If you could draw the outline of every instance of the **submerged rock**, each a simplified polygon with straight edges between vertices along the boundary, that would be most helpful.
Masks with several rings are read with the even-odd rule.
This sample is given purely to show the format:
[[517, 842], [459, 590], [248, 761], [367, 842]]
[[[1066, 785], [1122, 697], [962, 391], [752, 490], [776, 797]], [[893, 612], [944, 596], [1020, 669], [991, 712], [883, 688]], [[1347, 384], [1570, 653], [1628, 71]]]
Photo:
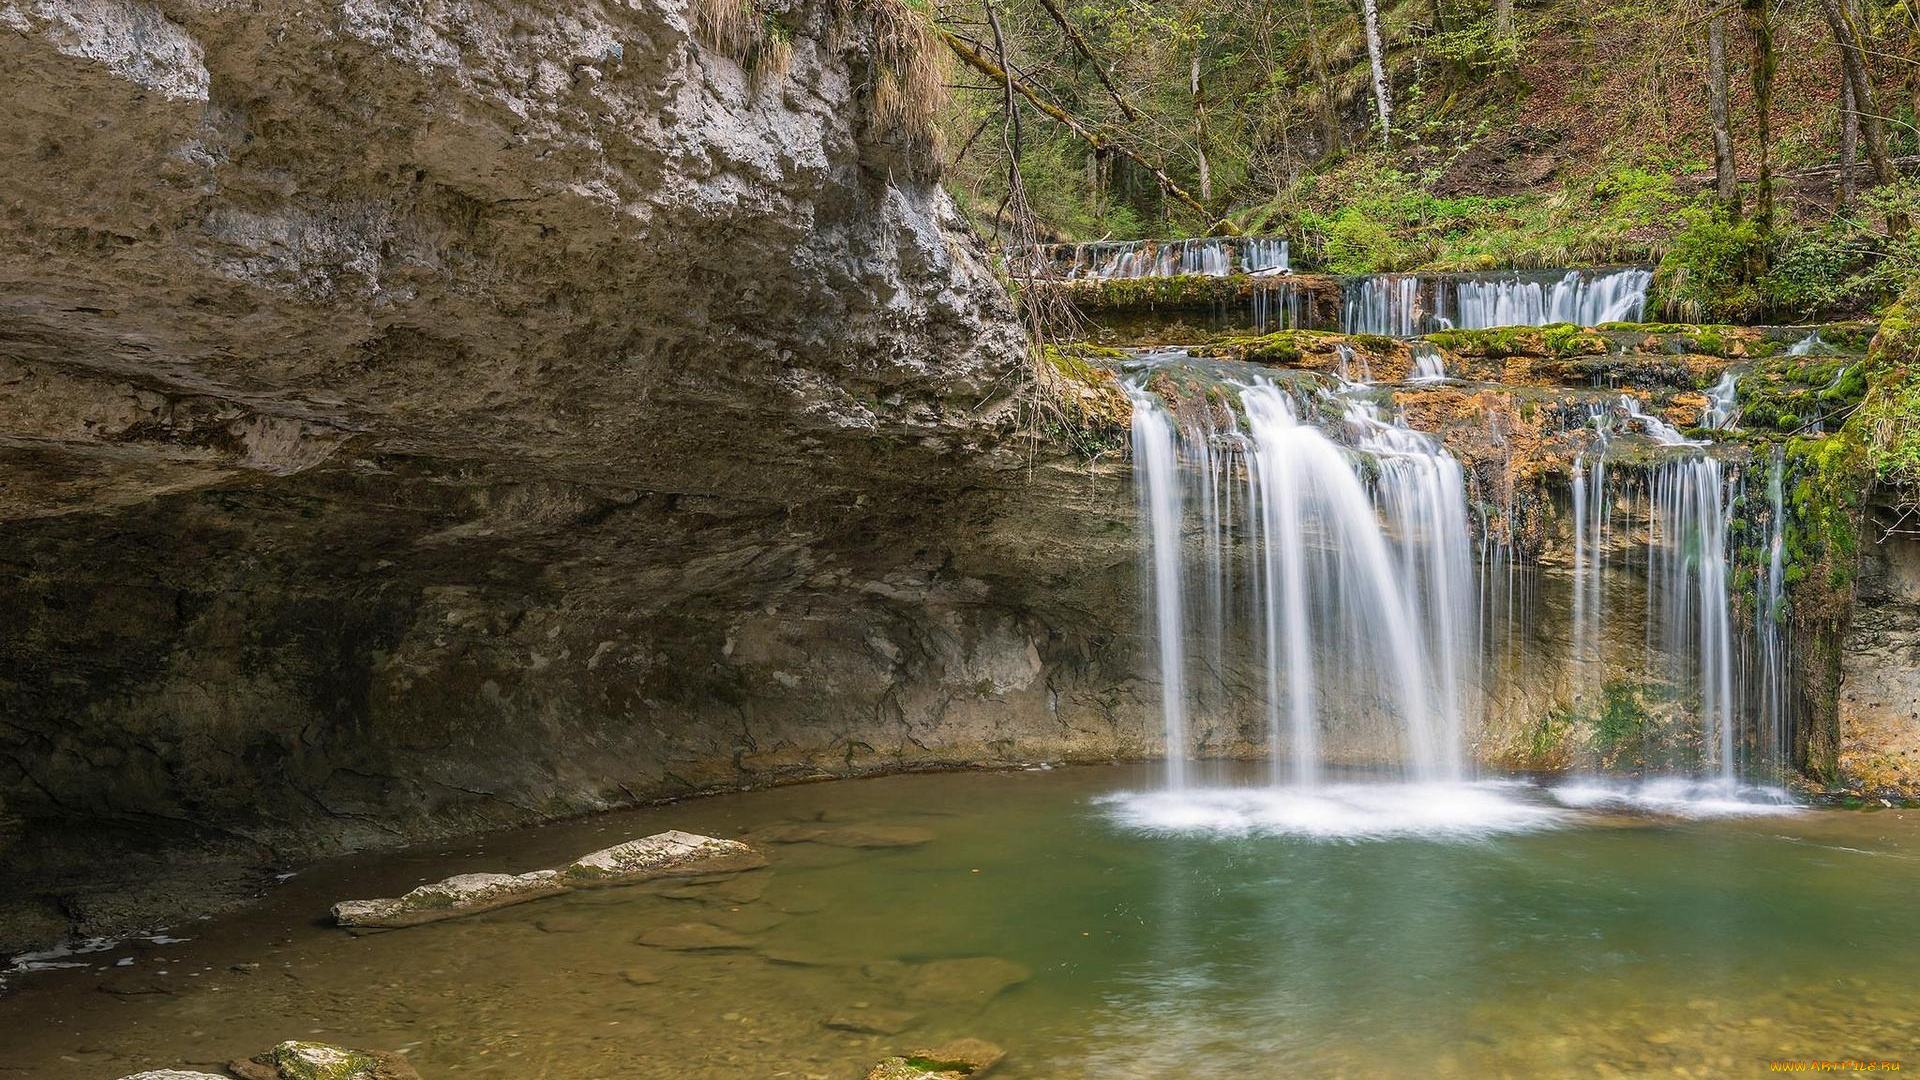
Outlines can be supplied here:
[[249, 1060], [232, 1062], [228, 1070], [244, 1080], [421, 1080], [418, 1073], [399, 1055], [377, 1051], [363, 1051], [314, 1042], [289, 1040]]
[[920, 965], [907, 976], [902, 992], [911, 999], [933, 1002], [983, 1004], [1007, 989], [1025, 982], [1030, 976], [1029, 968], [994, 956], [933, 961]]
[[484, 911], [581, 888], [631, 883], [670, 875], [746, 869], [764, 865], [764, 858], [743, 843], [671, 830], [591, 853], [562, 868], [540, 870], [517, 875], [483, 873], [458, 875], [413, 889], [401, 897], [340, 902], [331, 909], [338, 925], [359, 928], [398, 928]]
[[955, 1080], [983, 1075], [1005, 1056], [1001, 1047], [987, 1041], [973, 1038], [962, 1038], [933, 1048], [920, 1050], [908, 1056], [887, 1058], [878, 1063], [869, 1073], [866, 1080]]
[[857, 1005], [838, 1011], [823, 1023], [826, 1028], [864, 1034], [896, 1034], [914, 1025], [919, 1019], [919, 1014], [904, 1010]]
[[649, 930], [639, 936], [638, 943], [645, 946], [678, 951], [746, 950], [752, 947], [751, 942], [737, 933], [704, 923], [686, 923], [672, 926], [660, 927]]
[[928, 843], [936, 837], [932, 831], [914, 826], [795, 824], [774, 826], [753, 834], [756, 839], [778, 844], [814, 843], [835, 847], [870, 849], [910, 847]]

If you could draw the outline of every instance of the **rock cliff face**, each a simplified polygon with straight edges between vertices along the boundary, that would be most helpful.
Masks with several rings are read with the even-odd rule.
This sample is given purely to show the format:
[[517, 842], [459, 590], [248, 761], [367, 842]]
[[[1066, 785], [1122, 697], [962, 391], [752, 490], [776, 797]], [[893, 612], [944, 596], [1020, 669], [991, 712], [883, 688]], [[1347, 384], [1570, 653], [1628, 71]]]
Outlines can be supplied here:
[[0, 945], [113, 925], [165, 905], [130, 888], [187, 853], [266, 863], [708, 788], [930, 763], [1141, 753], [1141, 702], [1131, 688], [1131, 542], [1116, 474], [1038, 460], [1011, 430], [1023, 350], [1004, 297], [903, 127], [873, 100], [887, 74], [872, 7], [806, 1], [762, 8], [791, 54], [746, 67], [703, 45], [681, 0], [590, 3], [0, 0], [0, 92], [12, 105], [0, 157], [0, 514], [0, 891]]

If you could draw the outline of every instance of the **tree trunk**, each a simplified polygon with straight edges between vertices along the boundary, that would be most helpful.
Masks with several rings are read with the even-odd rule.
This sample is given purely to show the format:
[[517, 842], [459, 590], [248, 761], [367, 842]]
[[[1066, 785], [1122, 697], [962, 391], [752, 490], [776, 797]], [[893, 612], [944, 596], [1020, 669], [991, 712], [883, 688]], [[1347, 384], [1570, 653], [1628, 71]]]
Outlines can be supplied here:
[[1774, 221], [1774, 196], [1771, 166], [1771, 109], [1774, 79], [1778, 60], [1774, 45], [1773, 28], [1767, 0], [1746, 0], [1746, 15], [1753, 42], [1753, 63], [1752, 74], [1755, 103], [1758, 168], [1754, 217], [1762, 243], [1758, 254], [1763, 266], [1769, 257], [1767, 243], [1771, 238]]
[[1851, 82], [1843, 78], [1841, 87], [1840, 176], [1840, 186], [1837, 194], [1836, 209], [1843, 209], [1853, 202], [1857, 190], [1855, 174], [1858, 160], [1859, 120]]
[[1385, 50], [1380, 30], [1377, 0], [1361, 0], [1377, 112], [1382, 131], [1383, 142], [1390, 142], [1392, 109], [1391, 92], [1385, 69]]
[[[1888, 153], [1885, 120], [1880, 114], [1872, 86], [1866, 53], [1859, 34], [1857, 24], [1841, 0], [1819, 0], [1820, 6], [1840, 49], [1844, 76], [1852, 88], [1854, 115], [1858, 118], [1860, 138], [1872, 168], [1875, 183], [1882, 185], [1896, 182], [1897, 175]], [[1897, 236], [1906, 233], [1909, 224], [1903, 214], [1888, 214], [1888, 231]]]
[[1885, 128], [1872, 87], [1865, 53], [1854, 21], [1840, 0], [1820, 0], [1820, 5], [1840, 49], [1844, 76], [1852, 88], [1856, 115], [1860, 121], [1860, 134], [1877, 183], [1892, 183], [1896, 177], [1887, 153]]
[[1302, 0], [1309, 62], [1313, 76], [1319, 89], [1318, 120], [1323, 142], [1322, 155], [1330, 155], [1339, 151], [1342, 140], [1333, 97], [1333, 90], [1315, 14], [1315, 0]]
[[1210, 165], [1206, 150], [1208, 136], [1206, 110], [1201, 73], [1201, 59], [1197, 42], [1190, 60], [1190, 91], [1195, 117], [1195, 146], [1199, 193], [1201, 203], [1212, 205], [1212, 196]]
[[1708, 24], [1709, 99], [1717, 198], [1730, 215], [1737, 219], [1742, 210], [1738, 186], [1737, 170], [1729, 118], [1729, 80], [1726, 59], [1725, 16], [1715, 15]]
[[1494, 29], [1495, 34], [1503, 40], [1512, 38], [1514, 33], [1513, 0], [1494, 0], [1492, 10]]

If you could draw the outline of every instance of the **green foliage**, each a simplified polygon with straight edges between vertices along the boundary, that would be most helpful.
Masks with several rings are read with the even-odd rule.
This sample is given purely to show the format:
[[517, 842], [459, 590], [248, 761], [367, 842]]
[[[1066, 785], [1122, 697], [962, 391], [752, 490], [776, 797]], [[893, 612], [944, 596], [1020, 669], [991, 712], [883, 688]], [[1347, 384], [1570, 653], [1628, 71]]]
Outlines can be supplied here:
[[1753, 269], [1763, 264], [1763, 238], [1757, 225], [1749, 219], [1733, 220], [1717, 206], [1703, 204], [1687, 208], [1682, 214], [1685, 226], [1673, 236], [1656, 272], [1655, 287], [1664, 311], [1685, 322], [1744, 321], [1755, 315], [1761, 307], [1761, 294], [1753, 279]]

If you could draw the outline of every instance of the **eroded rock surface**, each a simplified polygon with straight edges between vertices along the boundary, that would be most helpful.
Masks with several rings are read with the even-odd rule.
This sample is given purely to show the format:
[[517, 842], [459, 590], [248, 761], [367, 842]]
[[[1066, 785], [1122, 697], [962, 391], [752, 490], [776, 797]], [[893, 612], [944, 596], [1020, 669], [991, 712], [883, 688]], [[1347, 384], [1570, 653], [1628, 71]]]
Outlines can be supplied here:
[[[205, 905], [194, 857], [261, 866], [703, 790], [930, 765], [1143, 755], [1156, 722], [1133, 673], [1131, 506], [1117, 463], [1092, 469], [1014, 436], [1023, 347], [1004, 297], [909, 132], [875, 118], [872, 9], [800, 0], [767, 6], [792, 41], [785, 70], [751, 69], [703, 45], [680, 0], [615, 3], [224, 4], [205, 0], [0, 0], [0, 92], [10, 104], [0, 177], [0, 587], [11, 625], [0, 643], [0, 945], [119, 928]], [[129, 906], [130, 885], [170, 874], [180, 883]]]
[[638, 882], [663, 876], [756, 868], [765, 864], [765, 859], [745, 844], [671, 830], [588, 854], [564, 867], [517, 874], [483, 873], [461, 874], [418, 887], [399, 897], [346, 901], [334, 905], [330, 913], [337, 924], [347, 927], [398, 928], [481, 912], [584, 888]]

